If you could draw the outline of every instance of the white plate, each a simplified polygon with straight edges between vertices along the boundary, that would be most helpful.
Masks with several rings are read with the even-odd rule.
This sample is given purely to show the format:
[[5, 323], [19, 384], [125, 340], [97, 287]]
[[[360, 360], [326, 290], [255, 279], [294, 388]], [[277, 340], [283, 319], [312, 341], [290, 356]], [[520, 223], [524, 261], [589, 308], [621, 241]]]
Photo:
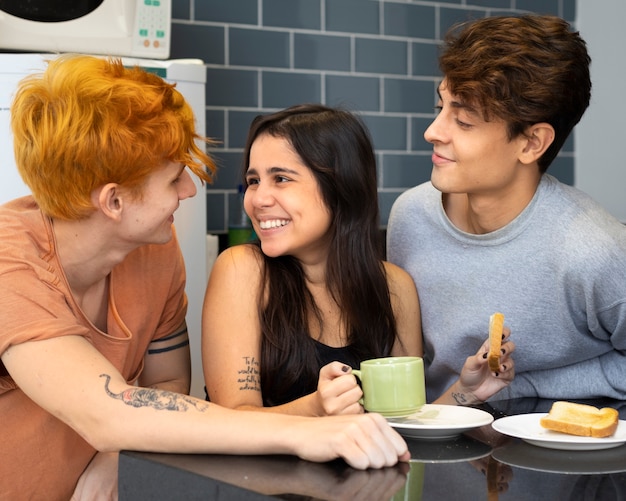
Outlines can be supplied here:
[[531, 444], [541, 447], [564, 450], [596, 450], [617, 447], [626, 443], [626, 421], [620, 420], [616, 431], [612, 436], [603, 438], [583, 437], [553, 431], [542, 427], [539, 420], [547, 413], [531, 413], [504, 417], [493, 422], [492, 427], [500, 433], [521, 439]]
[[449, 405], [426, 404], [416, 412], [408, 416], [400, 418], [387, 418], [389, 424], [405, 437], [425, 439], [448, 439], [456, 437], [466, 431], [492, 423], [494, 417], [484, 411], [469, 407]]

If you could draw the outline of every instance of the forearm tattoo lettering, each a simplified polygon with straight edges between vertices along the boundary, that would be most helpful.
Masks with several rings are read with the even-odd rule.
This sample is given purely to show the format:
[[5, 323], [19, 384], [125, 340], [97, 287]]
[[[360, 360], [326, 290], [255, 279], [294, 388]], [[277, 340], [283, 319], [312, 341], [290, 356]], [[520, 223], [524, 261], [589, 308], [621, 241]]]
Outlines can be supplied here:
[[261, 391], [260, 378], [260, 363], [253, 357], [243, 357], [244, 363], [244, 367], [238, 371], [238, 382], [240, 390], [248, 390]]
[[121, 400], [125, 404], [136, 408], [145, 407], [151, 407], [158, 410], [165, 410], [186, 412], [191, 407], [195, 408], [202, 413], [208, 409], [209, 404], [205, 402], [193, 399], [185, 395], [168, 391], [149, 388], [139, 388], [135, 387], [129, 388], [120, 393], [115, 393], [110, 390], [109, 385], [111, 378], [108, 374], [101, 374], [100, 377], [107, 378], [104, 387], [106, 394], [115, 399]]

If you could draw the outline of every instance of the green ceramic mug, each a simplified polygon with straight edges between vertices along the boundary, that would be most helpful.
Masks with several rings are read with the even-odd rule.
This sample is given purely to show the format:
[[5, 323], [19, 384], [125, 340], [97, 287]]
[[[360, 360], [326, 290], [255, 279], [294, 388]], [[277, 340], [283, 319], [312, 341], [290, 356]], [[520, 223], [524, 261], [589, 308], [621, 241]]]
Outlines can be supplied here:
[[360, 365], [360, 370], [351, 371], [361, 382], [363, 393], [362, 403], [366, 411], [379, 413], [386, 417], [397, 417], [409, 415], [417, 411], [425, 402], [425, 385], [423, 361], [421, 357], [387, 357], [363, 361]]

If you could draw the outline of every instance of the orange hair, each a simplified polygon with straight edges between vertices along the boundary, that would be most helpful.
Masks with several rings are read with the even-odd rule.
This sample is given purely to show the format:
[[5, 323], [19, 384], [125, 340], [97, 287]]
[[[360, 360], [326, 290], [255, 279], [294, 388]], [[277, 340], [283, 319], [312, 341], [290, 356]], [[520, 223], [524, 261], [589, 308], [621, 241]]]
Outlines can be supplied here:
[[94, 209], [91, 202], [91, 191], [107, 183], [117, 183], [140, 195], [143, 183], [149, 175], [168, 161], [181, 162], [204, 182], [211, 182], [216, 167], [210, 156], [197, 145], [198, 140], [211, 145], [211, 140], [197, 135], [192, 109], [175, 87], [158, 76], [136, 67], [126, 68], [120, 59], [103, 59], [91, 56], [65, 55], [50, 61], [44, 73], [30, 76], [21, 81], [11, 108], [11, 124], [14, 137], [14, 149], [18, 170], [43, 212], [52, 217], [67, 219], [87, 218]]

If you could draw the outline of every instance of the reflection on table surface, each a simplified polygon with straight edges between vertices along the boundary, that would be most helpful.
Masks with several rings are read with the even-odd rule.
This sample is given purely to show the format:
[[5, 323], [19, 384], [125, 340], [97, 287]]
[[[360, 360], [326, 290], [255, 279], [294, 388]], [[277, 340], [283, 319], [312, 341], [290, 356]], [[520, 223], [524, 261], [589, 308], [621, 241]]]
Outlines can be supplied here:
[[[341, 461], [320, 464], [304, 461], [288, 456], [183, 455], [124, 452], [120, 455], [120, 500], [155, 499], [182, 499], [251, 500], [273, 498], [295, 500], [466, 500], [609, 500], [626, 499], [626, 445], [600, 451], [565, 451], [543, 448], [497, 433], [489, 425], [449, 440], [428, 440], [406, 439], [412, 454], [411, 462], [380, 470], [356, 471]], [[489, 403], [478, 407], [493, 414], [495, 418], [522, 413], [548, 412], [553, 401], [533, 399], [519, 399]], [[618, 408], [622, 420], [626, 411], [626, 402], [595, 400], [578, 402]]]

